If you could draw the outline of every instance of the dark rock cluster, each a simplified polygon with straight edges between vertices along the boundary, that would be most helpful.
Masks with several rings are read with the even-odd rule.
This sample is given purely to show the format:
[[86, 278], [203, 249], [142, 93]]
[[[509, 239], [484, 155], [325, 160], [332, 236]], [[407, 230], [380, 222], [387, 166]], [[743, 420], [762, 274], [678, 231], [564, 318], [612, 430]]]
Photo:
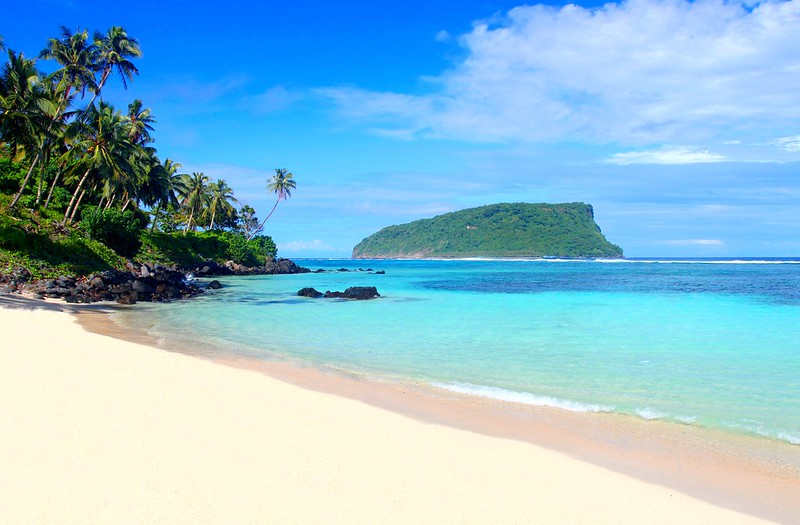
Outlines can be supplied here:
[[198, 277], [202, 277], [226, 275], [266, 275], [308, 273], [312, 270], [300, 266], [288, 259], [279, 258], [274, 260], [267, 261], [264, 266], [259, 266], [251, 267], [240, 265], [232, 261], [228, 261], [223, 264], [219, 264], [214, 261], [208, 261], [189, 271]]
[[48, 279], [31, 282], [31, 274], [27, 269], [19, 267], [6, 274], [0, 276], [0, 293], [28, 293], [41, 298], [58, 298], [70, 303], [92, 303], [100, 301], [114, 301], [121, 304], [133, 304], [137, 302], [161, 302], [190, 297], [203, 293], [206, 288], [214, 290], [222, 288], [220, 281], [213, 280], [204, 285], [187, 278], [187, 274], [199, 277], [234, 275], [265, 275], [306, 273], [311, 271], [286, 258], [268, 261], [264, 266], [246, 267], [229, 261], [221, 265], [214, 261], [208, 261], [186, 272], [170, 268], [146, 264], [138, 266], [131, 262], [127, 264], [127, 271], [110, 270], [83, 277], [61, 276], [56, 279]]
[[160, 302], [189, 297], [202, 293], [203, 289], [197, 284], [188, 282], [182, 272], [162, 267], [144, 265], [137, 271], [128, 271], [110, 270], [80, 278], [62, 276], [56, 279], [41, 280], [26, 286], [24, 290], [42, 298], [60, 298], [69, 303], [91, 303], [101, 301], [114, 301], [120, 304], [134, 304], [138, 302]]
[[339, 272], [362, 272], [373, 273], [377, 275], [380, 274], [385, 274], [384, 270], [375, 271], [371, 268], [364, 269], [359, 267], [357, 270], [353, 270], [342, 267], [336, 270], [317, 269], [313, 273]]
[[297, 294], [298, 296], [316, 298], [336, 298], [362, 300], [371, 299], [379, 297], [380, 295], [375, 287], [370, 287], [358, 286], [356, 287], [348, 287], [344, 292], [338, 291], [327, 291], [323, 294], [315, 289], [309, 287], [300, 289]]
[[10, 273], [4, 275], [0, 275], [0, 293], [12, 293], [19, 289], [18, 288], [23, 286], [30, 280], [31, 274], [25, 267], [14, 267]]

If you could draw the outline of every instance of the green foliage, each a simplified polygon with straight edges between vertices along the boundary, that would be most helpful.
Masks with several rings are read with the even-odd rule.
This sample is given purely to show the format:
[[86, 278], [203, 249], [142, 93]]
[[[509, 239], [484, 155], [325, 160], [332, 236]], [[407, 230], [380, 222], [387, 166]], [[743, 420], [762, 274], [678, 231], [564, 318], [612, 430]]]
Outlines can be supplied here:
[[21, 181], [24, 177], [25, 173], [25, 169], [21, 164], [14, 162], [9, 158], [5, 157], [0, 157], [0, 192], [5, 193], [12, 193], [18, 191], [20, 186]]
[[622, 257], [622, 249], [607, 241], [594, 221], [592, 206], [582, 203], [544, 204], [514, 203], [489, 205], [446, 214], [401, 225], [387, 227], [361, 241], [353, 250], [353, 257], [543, 257], [547, 256], [570, 257]]
[[[123, 267], [125, 261], [105, 245], [82, 236], [78, 230], [67, 234], [59, 233], [50, 229], [50, 221], [46, 220], [35, 221], [32, 217], [16, 218], [0, 213], [0, 273], [4, 273], [17, 266], [27, 267], [32, 273], [34, 278], [54, 277], [60, 275], [84, 275], [94, 272]], [[3, 204], [7, 204], [7, 196], [3, 196]]]
[[181, 232], [168, 233], [160, 232], [146, 232], [142, 237], [142, 246], [136, 257], [139, 260], [167, 264], [174, 264], [183, 268], [190, 268], [208, 260], [214, 260], [221, 263], [230, 260], [243, 265], [250, 266], [263, 265], [267, 258], [274, 258], [277, 253], [274, 243], [270, 237], [259, 236], [249, 241], [240, 233], [213, 230], [201, 232], [189, 232], [185, 235]]
[[52, 196], [49, 204], [49, 208], [56, 212], [63, 213], [67, 206], [72, 195], [63, 186], [56, 186], [53, 190]]
[[133, 256], [141, 247], [140, 235], [147, 224], [147, 217], [128, 210], [123, 212], [114, 208], [106, 210], [98, 210], [91, 208], [84, 211], [82, 216], [81, 227], [86, 231], [90, 238], [103, 243], [118, 253], [125, 256]]

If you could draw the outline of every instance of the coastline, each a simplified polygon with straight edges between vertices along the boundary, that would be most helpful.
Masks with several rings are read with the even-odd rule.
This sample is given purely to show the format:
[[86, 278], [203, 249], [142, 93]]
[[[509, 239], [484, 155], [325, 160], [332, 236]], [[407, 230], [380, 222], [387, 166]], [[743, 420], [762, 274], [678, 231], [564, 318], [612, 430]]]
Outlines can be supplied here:
[[[179, 354], [148, 349], [146, 335], [125, 333], [104, 316], [103, 309], [63, 308], [63, 303], [47, 303], [51, 320], [66, 318], [59, 326], [68, 341], [77, 339], [91, 346], [107, 346], [126, 355], [135, 349], [145, 355], [147, 370], [167, 361], [225, 378], [233, 377], [284, 392], [288, 399], [313, 398], [315, 403], [331, 404], [345, 412], [355, 411], [354, 419], [336, 420], [336, 427], [356, 425], [354, 441], [339, 443], [346, 449], [374, 449], [384, 468], [388, 460], [400, 473], [413, 474], [415, 483], [435, 479], [449, 487], [460, 482], [457, 470], [465, 466], [438, 464], [439, 455], [458, 455], [463, 462], [481, 464], [490, 478], [474, 478], [482, 472], [461, 473], [472, 497], [480, 497], [489, 481], [497, 481], [509, 494], [492, 493], [496, 499], [479, 502], [484, 514], [467, 500], [460, 503], [473, 510], [462, 515], [463, 521], [507, 521], [492, 512], [519, 512], [515, 515], [502, 514], [512, 520], [524, 517], [586, 523], [609, 522], [758, 522], [752, 515], [782, 523], [800, 522], [800, 475], [800, 448], [756, 439], [750, 440], [720, 434], [709, 440], [709, 432], [692, 427], [604, 414], [573, 413], [555, 409], [527, 407], [439, 391], [420, 385], [389, 384], [297, 367], [289, 363], [217, 358], [217, 364]], [[374, 420], [386, 421], [388, 431], [409, 427], [421, 453], [403, 458], [423, 470], [410, 472], [408, 466], [395, 464], [397, 447], [405, 448], [393, 435], [377, 441], [370, 435], [377, 431]], [[407, 512], [451, 508], [441, 500], [430, 507], [413, 498], [386, 494], [384, 521], [409, 521]], [[324, 433], [331, 430], [319, 427], [314, 406], [303, 405], [293, 414], [298, 419], [294, 424]], [[231, 385], [215, 381], [202, 392], [204, 401], [215, 405]], [[136, 338], [136, 344], [79, 331], [69, 317], [51, 311], [84, 312], [76, 316], [82, 326], [90, 331], [124, 339]], [[27, 310], [43, 302], [20, 300], [25, 319], [42, 317], [42, 311]], [[358, 470], [350, 471], [343, 466], [339, 483], [349, 483], [362, 476]], [[245, 406], [233, 409], [249, 418], [268, 415]], [[600, 499], [576, 509], [575, 499], [594, 494]], [[311, 450], [315, 457], [341, 453], [319, 443], [323, 450]], [[442, 437], [444, 446], [431, 458], [429, 446]], [[9, 315], [19, 322], [22, 316], [1, 308], [4, 324]], [[544, 491], [552, 501], [540, 501], [536, 491]], [[359, 468], [368, 468], [357, 458], [348, 458]], [[226, 439], [247, 439], [247, 435], [225, 435]], [[504, 499], [513, 495], [517, 498], [527, 496], [528, 502]], [[557, 471], [541, 472], [545, 463]], [[563, 472], [574, 472], [564, 480], [560, 476]], [[305, 462], [294, 451], [294, 461]], [[314, 492], [324, 499], [332, 494]], [[511, 470], [526, 467], [509, 477]], [[80, 362], [91, 370], [92, 362]], [[0, 299], [0, 306], [7, 306], [7, 300]], [[505, 511], [493, 505], [507, 505]], [[478, 441], [481, 448], [470, 448]]]

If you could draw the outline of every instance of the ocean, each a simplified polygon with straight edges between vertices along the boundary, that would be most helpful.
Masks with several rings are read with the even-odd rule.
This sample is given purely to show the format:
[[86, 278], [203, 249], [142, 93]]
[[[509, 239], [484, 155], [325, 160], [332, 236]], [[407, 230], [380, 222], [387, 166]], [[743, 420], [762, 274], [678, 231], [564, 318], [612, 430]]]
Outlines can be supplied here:
[[[386, 380], [422, 382], [444, 390], [526, 404], [551, 406], [574, 411], [622, 413], [648, 420], [655, 419], [756, 436], [800, 445], [800, 259], [585, 260], [338, 260], [308, 259], [295, 261], [313, 270], [326, 269], [326, 273], [218, 278], [225, 287], [188, 301], [148, 305], [117, 312], [114, 319], [122, 325], [211, 354], [232, 354], [250, 358], [279, 360]], [[313, 287], [320, 291], [341, 290], [351, 286], [376, 286], [382, 297], [367, 301], [300, 298], [296, 294], [301, 287]]]

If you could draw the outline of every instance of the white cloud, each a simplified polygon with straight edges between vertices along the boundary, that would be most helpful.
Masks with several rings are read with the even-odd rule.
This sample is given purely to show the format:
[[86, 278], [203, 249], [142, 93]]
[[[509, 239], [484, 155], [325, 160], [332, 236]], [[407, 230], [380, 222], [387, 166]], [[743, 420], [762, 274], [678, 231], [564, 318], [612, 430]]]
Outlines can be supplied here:
[[441, 30], [436, 33], [435, 37], [435, 41], [440, 42], [447, 42], [451, 40], [453, 36], [447, 31], [445, 30]]
[[663, 148], [655, 150], [618, 153], [612, 155], [606, 162], [608, 163], [621, 165], [642, 164], [654, 164], [671, 165], [722, 162], [728, 160], [724, 156], [707, 151], [694, 148], [680, 147], [682, 148]]
[[631, 0], [590, 9], [570, 4], [559, 8], [543, 5], [517, 7], [501, 18], [476, 23], [473, 30], [459, 39], [467, 57], [431, 82], [433, 93], [417, 95], [366, 91], [352, 88], [328, 88], [318, 92], [334, 102], [343, 115], [373, 128], [413, 130], [425, 136], [488, 142], [573, 140], [634, 145], [716, 138], [734, 138], [738, 130], [772, 132], [800, 121], [800, 61], [800, 0], [751, 4], [717, 0]]
[[337, 249], [326, 242], [318, 239], [310, 241], [297, 240], [284, 243], [277, 243], [277, 247], [279, 251], [301, 252], [306, 251], [324, 252], [335, 251]]
[[800, 152], [800, 136], [793, 136], [789, 137], [785, 137], [777, 139], [772, 143], [778, 146], [786, 151], [791, 152]]
[[688, 239], [684, 240], [674, 240], [664, 241], [664, 244], [667, 244], [675, 246], [723, 246], [724, 242], [720, 240], [712, 239]]
[[252, 103], [252, 108], [261, 113], [266, 113], [284, 110], [303, 97], [299, 92], [289, 91], [282, 85], [278, 85], [270, 88], [263, 93], [254, 97], [248, 104]]

